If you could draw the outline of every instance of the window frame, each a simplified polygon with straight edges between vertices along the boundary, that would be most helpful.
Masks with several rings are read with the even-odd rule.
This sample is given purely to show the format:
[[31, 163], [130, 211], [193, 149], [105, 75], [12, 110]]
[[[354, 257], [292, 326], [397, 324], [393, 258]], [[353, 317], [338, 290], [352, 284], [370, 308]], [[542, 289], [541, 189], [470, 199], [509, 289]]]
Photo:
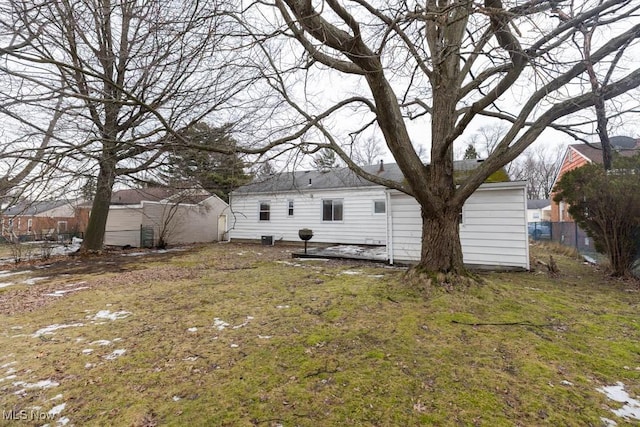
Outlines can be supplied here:
[[[322, 199], [321, 214], [323, 222], [344, 222], [344, 199], [337, 198], [335, 199]], [[331, 218], [326, 220], [325, 216], [325, 205], [327, 202], [331, 203]], [[340, 219], [336, 219], [336, 207], [338, 204], [340, 207]]]
[[[386, 213], [386, 201], [382, 199], [377, 199], [379, 200], [373, 200], [373, 215], [385, 215]], [[380, 204], [378, 203], [382, 203], [383, 209], [383, 211], [381, 212], [377, 212], [376, 209], [376, 204]]]
[[[258, 221], [261, 222], [269, 222], [271, 219], [271, 201], [269, 200], [260, 200], [258, 203]], [[266, 219], [263, 219], [263, 215], [261, 214], [266, 213]], [[263, 209], [263, 205], [266, 205], [267, 209], [265, 210]]]
[[295, 204], [293, 199], [289, 199], [288, 201], [287, 199], [287, 217], [294, 217], [295, 211]]

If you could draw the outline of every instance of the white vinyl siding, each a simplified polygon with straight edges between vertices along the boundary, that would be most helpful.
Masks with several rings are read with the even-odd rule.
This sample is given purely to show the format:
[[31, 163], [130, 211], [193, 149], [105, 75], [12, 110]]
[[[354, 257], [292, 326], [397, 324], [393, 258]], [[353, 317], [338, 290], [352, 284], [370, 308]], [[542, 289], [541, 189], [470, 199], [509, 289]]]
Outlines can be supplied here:
[[[526, 224], [526, 215], [524, 185], [518, 187], [518, 183], [503, 183], [499, 184], [485, 184], [468, 199], [463, 208], [463, 224], [459, 227], [464, 263], [470, 266], [487, 266], [529, 268], [528, 243]], [[419, 260], [421, 251], [421, 220], [420, 207], [413, 198], [398, 192], [391, 192], [391, 233], [393, 241], [391, 247], [394, 262], [415, 262]]]
[[[233, 228], [230, 232], [231, 239], [243, 239], [260, 240], [263, 235], [271, 235], [276, 240], [300, 242], [298, 230], [302, 228], [311, 228], [315, 234], [309, 243], [333, 243], [386, 245], [386, 215], [372, 215], [372, 199], [384, 199], [385, 195], [384, 189], [380, 187], [369, 188], [301, 191], [284, 192], [279, 194], [256, 194], [250, 195], [232, 194], [230, 205], [231, 212], [229, 222]], [[343, 209], [341, 221], [323, 221], [323, 200], [341, 200]], [[257, 217], [258, 213], [256, 207], [258, 202], [269, 198], [271, 202], [270, 222], [259, 222]], [[295, 217], [288, 216], [288, 202], [294, 200]]]

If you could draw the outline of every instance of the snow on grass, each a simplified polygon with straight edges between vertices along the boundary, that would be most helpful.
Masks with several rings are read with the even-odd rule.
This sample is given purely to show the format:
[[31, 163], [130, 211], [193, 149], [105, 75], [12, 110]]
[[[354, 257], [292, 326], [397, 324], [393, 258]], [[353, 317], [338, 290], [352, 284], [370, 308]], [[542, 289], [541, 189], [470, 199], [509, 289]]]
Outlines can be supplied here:
[[115, 350], [111, 353], [105, 356], [104, 355], [104, 359], [109, 360], [113, 360], [123, 355], [126, 351], [125, 349], [118, 349], [116, 350]]
[[192, 328], [188, 328], [187, 331], [190, 332], [197, 332], [198, 330], [198, 328], [196, 327], [190, 327]]
[[85, 325], [82, 323], [75, 323], [71, 324], [55, 324], [42, 328], [35, 332], [32, 336], [36, 338], [45, 335], [52, 335], [56, 330], [63, 329], [73, 327], [81, 327]]
[[629, 394], [625, 391], [625, 387], [623, 383], [617, 381], [616, 385], [599, 388], [596, 390], [604, 394], [611, 400], [625, 404], [619, 409], [613, 409], [612, 412], [616, 415], [625, 419], [640, 420], [640, 401], [636, 399], [631, 398]]
[[94, 350], [90, 348], [86, 348], [88, 349], [83, 349], [82, 352], [84, 354], [89, 354], [93, 353]]
[[90, 345], [107, 346], [111, 345], [112, 343], [112, 341], [106, 340], [98, 340], [91, 342]]
[[49, 415], [56, 416], [60, 414], [65, 408], [66, 407], [66, 403], [62, 403], [60, 404], [55, 406], [50, 410], [48, 412]]
[[48, 276], [45, 276], [41, 277], [37, 277], [29, 278], [23, 281], [22, 283], [28, 285], [33, 285], [37, 283], [39, 281], [45, 280], [49, 278]]
[[119, 319], [123, 319], [132, 314], [126, 311], [120, 311], [112, 312], [109, 310], [101, 310], [92, 317], [93, 320], [109, 320], [114, 321]]
[[42, 380], [35, 383], [28, 383], [23, 381], [13, 382], [13, 386], [17, 387], [21, 387], [24, 389], [47, 389], [59, 386], [59, 383], [51, 380]]
[[46, 296], [61, 297], [63, 296], [67, 293], [78, 291], [78, 290], [89, 289], [89, 287], [83, 286], [84, 287], [73, 288], [75, 289], [61, 290], [57, 290], [52, 293], [45, 294]]
[[11, 286], [16, 284], [13, 282], [1, 282], [0, 284], [0, 288], [8, 287]]
[[230, 324], [218, 318], [214, 318], [214, 321], [213, 326], [219, 330], [223, 330], [229, 326], [230, 326]]
[[238, 325], [233, 326], [232, 329], [239, 329], [248, 325], [250, 320], [252, 320], [255, 318], [251, 316], [247, 316], [246, 319], [246, 321]]

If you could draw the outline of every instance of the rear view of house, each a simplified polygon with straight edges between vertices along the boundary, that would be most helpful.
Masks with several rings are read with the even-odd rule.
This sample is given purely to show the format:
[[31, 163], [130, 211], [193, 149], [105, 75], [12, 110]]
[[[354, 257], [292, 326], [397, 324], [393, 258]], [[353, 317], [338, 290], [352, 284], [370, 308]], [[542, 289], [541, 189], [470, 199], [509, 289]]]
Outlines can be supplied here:
[[[390, 190], [359, 177], [346, 167], [324, 171], [303, 171], [278, 174], [242, 187], [231, 193], [230, 204], [231, 214], [230, 237], [235, 240], [250, 240], [271, 243], [281, 241], [300, 242], [298, 230], [309, 227], [314, 232], [310, 243], [373, 245], [386, 246], [388, 262], [417, 262], [420, 258], [422, 222], [419, 206], [412, 197], [394, 190]], [[465, 204], [461, 217], [460, 233], [464, 262], [471, 266], [529, 269], [525, 182], [496, 182], [483, 184]], [[367, 172], [398, 182], [404, 180], [399, 168], [396, 164], [367, 166]], [[456, 170], [461, 173], [478, 165], [476, 160], [456, 161]]]
[[105, 245], [116, 246], [148, 247], [217, 241], [224, 237], [226, 229], [226, 213], [229, 206], [218, 197], [207, 193], [161, 188], [146, 188], [144, 189], [130, 189], [117, 191], [113, 194], [108, 216], [105, 234]]
[[5, 210], [2, 215], [2, 237], [8, 241], [25, 240], [41, 240], [62, 238], [77, 234], [82, 234], [86, 228], [90, 211], [78, 200], [73, 201], [65, 200], [53, 200], [51, 201], [40, 201], [34, 202], [24, 201]]

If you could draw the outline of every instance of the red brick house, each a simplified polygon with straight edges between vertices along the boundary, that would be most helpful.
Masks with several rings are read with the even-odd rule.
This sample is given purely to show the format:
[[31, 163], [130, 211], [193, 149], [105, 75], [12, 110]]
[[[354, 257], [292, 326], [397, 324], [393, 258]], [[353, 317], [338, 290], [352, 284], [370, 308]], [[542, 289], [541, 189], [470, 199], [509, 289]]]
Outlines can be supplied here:
[[55, 200], [54, 201], [22, 202], [8, 208], [2, 213], [1, 224], [2, 237], [11, 241], [19, 238], [23, 240], [51, 238], [60, 235], [72, 233], [83, 233], [87, 226], [90, 210], [87, 206], [83, 206], [79, 201]]
[[[590, 146], [586, 144], [577, 144], [569, 145], [564, 154], [560, 168], [554, 182], [554, 186], [566, 172], [591, 163], [602, 164], [602, 150], [598, 148], [600, 143], [595, 143]], [[640, 149], [640, 139], [622, 136], [611, 137], [611, 142], [613, 150], [619, 155], [626, 156], [632, 156], [638, 153]], [[573, 218], [568, 214], [568, 206], [563, 202], [558, 203], [553, 200], [555, 192], [551, 196], [551, 222], [573, 222]]]

